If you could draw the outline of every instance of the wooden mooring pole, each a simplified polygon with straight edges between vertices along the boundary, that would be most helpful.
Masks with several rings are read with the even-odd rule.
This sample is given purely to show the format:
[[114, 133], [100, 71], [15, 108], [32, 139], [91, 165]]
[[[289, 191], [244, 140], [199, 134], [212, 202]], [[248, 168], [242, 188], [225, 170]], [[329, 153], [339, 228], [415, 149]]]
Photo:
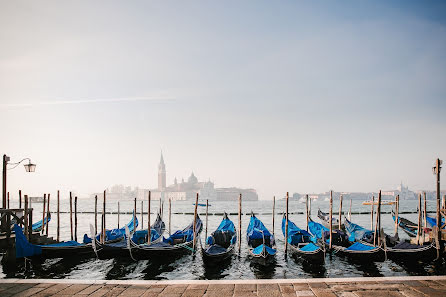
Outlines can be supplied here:
[[343, 229], [341, 228], [342, 222], [342, 209], [343, 195], [340, 195], [340, 199], [339, 214], [339, 225], [338, 229], [341, 230]]
[[43, 206], [42, 215], [42, 221], [41, 234], [43, 235], [45, 232], [45, 225], [46, 221], [45, 219], [46, 203], [46, 194], [44, 194]]
[[[289, 211], [289, 192], [287, 192], [286, 195], [286, 216], [285, 233], [285, 257], [287, 257], [288, 243], [288, 223], [289, 217], [288, 219]], [[274, 212], [273, 215], [274, 217]]]
[[272, 234], [274, 238], [275, 232], [274, 234], [275, 228], [275, 196], [273, 196], [273, 200], [272, 215]]
[[309, 203], [308, 199], [309, 200], [308, 194], [306, 194], [306, 230], [308, 233], [309, 223], [309, 204], [307, 203]]
[[137, 231], [136, 230], [136, 219], [137, 203], [137, 198], [134, 198], [134, 202], [133, 217], [133, 232]]
[[351, 222], [351, 215], [352, 203], [352, 199], [350, 199], [349, 215], [349, 219]]
[[143, 209], [144, 205], [143, 204], [144, 200], [141, 200], [141, 212], [140, 210], [141, 218], [141, 230], [145, 229], [144, 228], [144, 222]]
[[395, 213], [395, 228], [394, 232], [396, 238], [398, 234], [399, 217], [399, 195], [396, 195]]
[[[423, 216], [423, 220], [424, 220], [423, 224], [424, 228], [427, 228], [427, 205], [426, 192], [423, 192], [424, 203]], [[424, 241], [424, 238], [423, 239]]]
[[73, 227], [72, 209], [72, 192], [70, 191], [69, 195], [70, 211], [70, 226], [71, 236], [71, 240], [74, 240]]
[[19, 192], [19, 209], [22, 209], [22, 194], [20, 189]]
[[60, 240], [60, 192], [58, 189], [57, 194], [57, 226], [56, 239], [58, 243]]
[[169, 235], [171, 235], [171, 198], [169, 198]]
[[45, 231], [46, 236], [48, 236], [49, 228], [49, 218], [51, 214], [50, 213], [50, 194], [48, 194], [47, 207], [47, 217], [46, 222], [47, 220], [46, 225], [46, 233]]
[[120, 227], [120, 203], [118, 200], [117, 205], [118, 208], [117, 213], [117, 220], [118, 230]]
[[420, 244], [421, 234], [421, 230], [422, 212], [422, 206], [421, 197], [421, 193], [419, 193], [418, 196], [418, 219], [417, 230], [417, 234], [416, 238], [417, 244]]
[[77, 222], [77, 198], [79, 197], [75, 196], [74, 207], [75, 211], [74, 212], [75, 226], [74, 239], [77, 243], [77, 228], [78, 230], [77, 225], [78, 225]]
[[28, 215], [29, 210], [28, 209], [28, 196], [26, 195], [24, 195], [24, 225], [25, 223], [24, 229], [25, 235], [29, 242], [30, 237], [28, 231], [29, 231], [28, 224], [29, 224], [28, 219]]
[[195, 252], [196, 242], [196, 234], [197, 230], [196, 229], [197, 211], [199, 196], [198, 192], [196, 195], [195, 209], [194, 212], [194, 217], [193, 234], [193, 252]]
[[10, 195], [8, 191], [7, 194], [7, 209], [10, 209]]
[[[330, 191], [330, 201], [329, 224], [329, 233], [330, 231], [329, 240], [329, 248], [331, 251], [332, 247], [332, 233], [333, 229], [332, 222], [333, 210], [332, 212], [333, 200], [332, 191]], [[324, 240], [323, 236], [322, 239], [323, 240]]]
[[442, 224], [441, 221], [440, 202], [440, 174], [442, 162], [443, 161], [437, 158], [435, 165], [435, 167], [433, 167], [433, 171], [436, 176], [436, 196], [437, 204], [436, 217], [436, 221], [438, 229], [438, 237], [440, 241], [441, 239], [441, 228]]
[[208, 204], [209, 206], [208, 202], [208, 198], [206, 201], [206, 219], [205, 234], [205, 241], [207, 240], [208, 226]]
[[103, 193], [103, 204], [102, 221], [102, 231], [101, 229], [102, 235], [102, 243], [105, 243], [106, 239], [106, 190], [104, 190]]
[[238, 216], [239, 220], [238, 229], [238, 251], [240, 257], [241, 249], [241, 231], [242, 221], [241, 223], [242, 217], [242, 195], [240, 192], [239, 197], [239, 211]]
[[97, 201], [98, 203], [98, 198], [96, 194], [95, 196], [95, 237], [98, 233], [97, 222], [97, 212], [98, 208], [97, 205], [98, 207]]
[[369, 230], [374, 230], [373, 227], [374, 210], [374, 196], [372, 196], [371, 207], [371, 229]]
[[148, 242], [150, 245], [151, 241], [151, 191], [149, 191], [148, 196]]

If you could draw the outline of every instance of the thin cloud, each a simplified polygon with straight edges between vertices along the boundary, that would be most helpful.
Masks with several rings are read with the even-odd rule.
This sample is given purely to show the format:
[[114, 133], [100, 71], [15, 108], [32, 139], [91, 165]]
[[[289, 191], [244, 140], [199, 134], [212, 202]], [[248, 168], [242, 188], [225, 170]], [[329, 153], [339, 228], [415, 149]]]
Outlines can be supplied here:
[[71, 100], [57, 100], [47, 101], [28, 103], [20, 103], [0, 104], [0, 107], [6, 108], [11, 107], [31, 107], [47, 105], [62, 105], [79, 104], [100, 103], [123, 102], [148, 101], [156, 101], [158, 102], [171, 101], [175, 99], [174, 97], [164, 96], [153, 96], [149, 97], [133, 97], [111, 98], [85, 99]]

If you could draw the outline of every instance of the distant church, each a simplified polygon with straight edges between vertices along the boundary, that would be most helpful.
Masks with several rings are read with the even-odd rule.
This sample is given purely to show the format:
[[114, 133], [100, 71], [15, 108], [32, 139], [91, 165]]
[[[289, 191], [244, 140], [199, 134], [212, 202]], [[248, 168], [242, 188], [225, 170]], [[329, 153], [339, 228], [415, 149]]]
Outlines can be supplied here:
[[[151, 189], [151, 199], [156, 200], [162, 199], [165, 200], [169, 199], [176, 200], [194, 200], [198, 192], [201, 200], [207, 200], [211, 201], [222, 200], [237, 200], [239, 195], [242, 194], [243, 200], [256, 201], [258, 200], [258, 195], [254, 189], [242, 189], [233, 187], [229, 188], [215, 188], [213, 182], [209, 181], [203, 182], [199, 182], [193, 171], [187, 180], [187, 181], [182, 180], [179, 184], [175, 176], [173, 185], [166, 186], [166, 168], [162, 152], [161, 155], [160, 162], [158, 166], [158, 189]], [[147, 199], [149, 190], [143, 189], [138, 189], [138, 199]]]

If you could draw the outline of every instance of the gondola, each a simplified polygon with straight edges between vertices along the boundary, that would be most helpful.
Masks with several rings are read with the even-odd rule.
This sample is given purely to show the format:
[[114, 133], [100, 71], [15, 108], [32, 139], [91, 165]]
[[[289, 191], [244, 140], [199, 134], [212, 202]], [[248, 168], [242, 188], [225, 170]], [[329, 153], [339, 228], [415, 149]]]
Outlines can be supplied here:
[[[321, 247], [314, 244], [314, 237], [308, 232], [297, 227], [292, 221], [288, 220], [288, 238], [287, 242], [288, 246], [288, 250], [292, 257], [296, 259], [301, 259], [312, 265], [319, 265], [324, 263], [325, 256], [325, 252]], [[284, 214], [282, 221], [282, 232], [285, 237], [286, 223], [286, 217]]]
[[22, 229], [18, 225], [14, 225], [15, 238], [16, 250], [16, 258], [33, 257], [37, 256], [45, 258], [65, 258], [70, 257], [83, 258], [90, 257], [94, 255], [93, 249], [91, 248], [91, 244], [87, 244], [79, 243], [75, 241], [69, 241], [52, 244], [42, 245], [36, 245], [29, 242], [24, 235]]
[[[437, 222], [436, 218], [432, 217], [431, 217], [428, 215], [426, 215], [426, 221], [428, 225], [432, 228], [436, 226], [437, 226]], [[443, 216], [441, 220], [443, 225], [445, 224], [445, 218], [444, 220]], [[444, 227], [443, 229], [445, 229]]]
[[249, 256], [253, 262], [265, 266], [270, 264], [274, 262], [276, 253], [274, 236], [273, 236], [259, 219], [251, 212], [251, 217], [250, 222], [247, 229], [247, 241], [249, 249]]
[[[329, 228], [330, 223], [329, 220], [329, 214], [321, 211], [322, 210], [318, 209], [318, 217], [321, 221], [323, 225], [327, 228]], [[339, 219], [332, 217], [332, 225], [334, 228], [339, 229]], [[341, 226], [340, 230], [344, 230], [345, 229], [344, 225], [345, 224], [341, 222]]]
[[[125, 236], [123, 236], [120, 241], [115, 242], [111, 242], [101, 243], [97, 237], [92, 245], [94, 251], [99, 259], [122, 258], [126, 258], [130, 257], [129, 247]], [[151, 242], [156, 243], [162, 240], [162, 235], [165, 230], [165, 224], [162, 219], [158, 212], [157, 218], [151, 227]], [[139, 230], [135, 232], [134, 231], [130, 241], [136, 244], [142, 244], [148, 241], [148, 230]], [[91, 230], [94, 234], [94, 228], [90, 225]], [[129, 227], [130, 223], [126, 225], [128, 229]], [[130, 228], [129, 233], [130, 235]]]
[[197, 242], [202, 228], [202, 222], [198, 215], [195, 223], [196, 237], [193, 233], [193, 222], [182, 230], [177, 231], [166, 239], [163, 237], [160, 241], [153, 243], [136, 244], [129, 238], [127, 238], [127, 243], [130, 248], [130, 256], [135, 260], [147, 259], [161, 261], [169, 261], [188, 252], [194, 252], [193, 248], [195, 240], [195, 247], [197, 246]]
[[[32, 223], [32, 228], [33, 232], [38, 232], [42, 231], [42, 225], [45, 229], [45, 227], [51, 220], [51, 213], [49, 213], [47, 217], [44, 218], [44, 220], [41, 220], [33, 224]], [[44, 222], [46, 223], [43, 223]]]
[[[105, 235], [106, 233], [105, 242], [109, 243], [122, 241], [121, 240], [123, 239], [125, 235], [125, 225], [124, 227], [106, 230]], [[137, 217], [133, 214], [132, 218], [126, 226], [128, 227], [131, 233], [138, 227], [138, 221]], [[84, 244], [90, 244], [92, 241], [90, 237], [86, 234], [84, 234], [83, 241]], [[96, 235], [96, 240], [100, 240], [102, 233], [100, 233]]]
[[[407, 219], [403, 218], [400, 216], [398, 216], [398, 226], [410, 237], [416, 237], [417, 233], [417, 224], [416, 224], [412, 222]], [[391, 213], [393, 221], [395, 221], [396, 220], [394, 211], [392, 209]]]
[[[346, 234], [343, 231], [332, 229], [332, 250], [329, 249], [330, 241], [330, 230], [321, 224], [315, 222], [310, 219], [309, 226], [310, 232], [317, 237], [319, 244], [323, 244], [326, 249], [336, 254], [346, 256], [352, 261], [369, 262], [377, 262], [385, 260], [385, 251], [379, 246], [374, 246], [368, 243], [358, 241], [354, 242], [350, 241]], [[348, 225], [350, 222], [344, 217], [345, 227], [348, 232]], [[350, 238], [355, 238], [355, 236], [350, 235]]]
[[419, 245], [408, 243], [410, 242], [401, 241], [395, 245], [386, 247], [387, 256], [388, 258], [397, 262], [416, 262], [416, 261], [428, 263], [435, 260], [439, 258], [439, 251], [440, 253], [439, 245], [435, 242], [430, 243], [425, 245]]
[[237, 241], [236, 229], [233, 223], [228, 217], [227, 213], [225, 211], [222, 221], [216, 230], [210, 234], [210, 235], [206, 240], [205, 246], [201, 248], [202, 253], [202, 257], [205, 264], [211, 266], [216, 265], [228, 259], [233, 255], [234, 251]]

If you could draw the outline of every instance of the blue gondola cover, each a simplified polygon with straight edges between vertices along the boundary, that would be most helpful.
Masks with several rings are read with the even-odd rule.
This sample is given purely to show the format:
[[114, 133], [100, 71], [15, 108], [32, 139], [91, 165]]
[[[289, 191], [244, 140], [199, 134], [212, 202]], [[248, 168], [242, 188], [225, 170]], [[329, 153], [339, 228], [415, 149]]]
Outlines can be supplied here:
[[265, 249], [267, 253], [271, 255], [275, 255], [276, 254], [276, 250], [268, 246], [262, 244], [253, 249], [252, 253], [255, 255], [259, 255], [262, 254], [263, 250]]
[[349, 239], [351, 242], [358, 241], [364, 241], [369, 242], [373, 241], [374, 232], [358, 225], [353, 223], [346, 219], [345, 220], [345, 226], [346, 230], [349, 234]]
[[[292, 221], [288, 220], [288, 243], [293, 244], [291, 245], [296, 245], [300, 243], [310, 242], [312, 237], [310, 233], [297, 227]], [[285, 237], [286, 221], [285, 215], [282, 220], [282, 232]]]
[[[115, 240], [121, 238], [125, 236], [125, 227], [123, 227], [118, 229], [118, 228], [110, 230], [106, 230], [106, 241]], [[127, 225], [128, 227], [130, 232], [134, 232], [133, 231], [137, 226], [138, 228], [138, 220], [136, 216], [134, 216], [135, 220], [135, 225], [134, 223], [133, 216], [131, 220]], [[91, 243], [91, 238], [86, 234], [84, 234], [83, 241], [86, 244]], [[101, 239], [100, 238], [101, 234], [96, 235], [97, 240]]]
[[353, 244], [345, 250], [356, 251], [366, 251], [376, 249], [376, 247], [368, 245], [363, 244], [359, 242], [356, 242]]
[[42, 250], [40, 246], [37, 246], [30, 243], [28, 241], [23, 233], [22, 229], [16, 224], [14, 226], [15, 238], [16, 254], [16, 258], [30, 257], [33, 256], [42, 254]]

